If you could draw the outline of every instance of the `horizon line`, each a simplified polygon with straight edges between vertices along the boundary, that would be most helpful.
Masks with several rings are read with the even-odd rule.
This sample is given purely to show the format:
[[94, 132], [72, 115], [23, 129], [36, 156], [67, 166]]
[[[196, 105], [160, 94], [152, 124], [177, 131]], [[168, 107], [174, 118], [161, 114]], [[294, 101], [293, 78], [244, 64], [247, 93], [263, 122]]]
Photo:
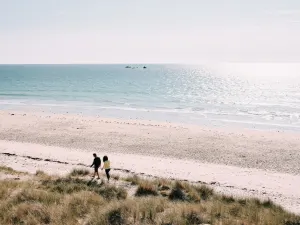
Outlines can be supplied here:
[[135, 62], [127, 63], [121, 62], [123, 63], [118, 62], [112, 63], [0, 63], [1, 66], [6, 65], [191, 65], [212, 64], [265, 64], [269, 63], [286, 64], [296, 64], [300, 63], [300, 61], [287, 61], [289, 62], [283, 61], [226, 61], [212, 62], [205, 61], [196, 63], [190, 62], [191, 63], [183, 62], [143, 62], [145, 63], [139, 62]]

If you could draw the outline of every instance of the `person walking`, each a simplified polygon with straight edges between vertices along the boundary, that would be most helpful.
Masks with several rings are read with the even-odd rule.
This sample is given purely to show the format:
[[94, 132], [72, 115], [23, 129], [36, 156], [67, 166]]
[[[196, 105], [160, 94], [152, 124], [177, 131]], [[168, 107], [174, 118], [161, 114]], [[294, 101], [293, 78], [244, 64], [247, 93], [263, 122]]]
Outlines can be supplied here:
[[101, 160], [96, 154], [96, 153], [93, 154], [94, 158], [93, 163], [91, 166], [92, 168], [94, 165], [94, 174], [93, 179], [96, 175], [97, 174], [99, 180], [100, 178], [98, 171], [98, 170], [101, 165]]
[[107, 156], [105, 156], [104, 155], [103, 160], [104, 165], [102, 169], [104, 168], [105, 170], [105, 172], [109, 183], [110, 176], [109, 171], [110, 173], [110, 161], [109, 161]]

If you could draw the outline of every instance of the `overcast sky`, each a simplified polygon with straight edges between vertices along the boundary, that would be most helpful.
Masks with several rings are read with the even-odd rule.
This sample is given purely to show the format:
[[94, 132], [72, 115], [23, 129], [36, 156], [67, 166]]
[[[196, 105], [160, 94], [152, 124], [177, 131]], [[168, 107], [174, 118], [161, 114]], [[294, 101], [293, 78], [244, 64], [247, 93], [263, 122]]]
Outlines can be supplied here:
[[145, 63], [200, 63], [209, 61], [236, 62], [300, 62], [300, 0], [170, 0], [7, 0], [0, 0], [0, 63]]

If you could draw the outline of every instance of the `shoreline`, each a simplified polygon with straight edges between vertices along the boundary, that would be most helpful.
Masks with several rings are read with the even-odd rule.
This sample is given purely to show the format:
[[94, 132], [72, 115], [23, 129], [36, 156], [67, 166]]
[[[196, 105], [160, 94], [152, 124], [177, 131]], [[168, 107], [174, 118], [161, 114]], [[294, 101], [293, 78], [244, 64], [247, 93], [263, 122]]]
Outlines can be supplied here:
[[[16, 107], [6, 107], [3, 104], [0, 111], [4, 112], [15, 111], [19, 113], [30, 113], [33, 111], [40, 114], [59, 115], [69, 115], [89, 117], [100, 117], [99, 110], [101, 111], [101, 118], [112, 120], [116, 119], [118, 120], [149, 121], [153, 121], [159, 123], [180, 124], [184, 126], [191, 126], [206, 127], [216, 129], [242, 129], [269, 132], [267, 131], [283, 132], [300, 133], [300, 126], [293, 124], [276, 122], [275, 119], [272, 124], [266, 121], [249, 119], [249, 120], [235, 119], [231, 117], [231, 119], [225, 118], [219, 118], [217, 114], [215, 117], [199, 114], [178, 112], [172, 111], [167, 111], [163, 113], [160, 109], [156, 110], [143, 108], [139, 109], [135, 108], [122, 108], [110, 106], [96, 106], [97, 111], [89, 110], [89, 108], [95, 106], [87, 104], [84, 108], [82, 105], [86, 104], [85, 102], [80, 102], [80, 107], [77, 105], [64, 105], [62, 101], [61, 105], [56, 105], [52, 103], [46, 103], [27, 105], [22, 104]], [[55, 110], [48, 111], [49, 107], [53, 107]], [[11, 106], [11, 104], [7, 105]]]
[[34, 173], [39, 169], [49, 172], [58, 173], [68, 172], [76, 166], [89, 165], [92, 159], [92, 153], [96, 152], [101, 156], [106, 153], [111, 160], [114, 172], [126, 174], [134, 173], [143, 176], [153, 176], [186, 180], [191, 182], [206, 183], [218, 191], [229, 195], [269, 198], [292, 212], [300, 213], [300, 190], [296, 189], [300, 186], [299, 164], [300, 154], [297, 148], [300, 143], [297, 133], [282, 132], [226, 129], [217, 129], [195, 126], [187, 126], [175, 124], [141, 121], [109, 119], [105, 118], [67, 115], [11, 112], [0, 111], [0, 163], [18, 170]]

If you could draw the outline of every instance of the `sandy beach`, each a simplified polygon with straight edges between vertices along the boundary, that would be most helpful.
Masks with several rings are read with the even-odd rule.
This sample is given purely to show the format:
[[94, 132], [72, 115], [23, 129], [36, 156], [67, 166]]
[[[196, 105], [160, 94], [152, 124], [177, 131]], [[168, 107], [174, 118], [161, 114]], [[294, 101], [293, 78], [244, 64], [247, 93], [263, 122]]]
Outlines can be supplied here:
[[223, 129], [146, 121], [122, 120], [94, 117], [86, 117], [79, 115], [61, 115], [21, 112], [0, 111], [0, 164], [12, 167], [17, 170], [32, 172], [41, 169], [48, 173], [59, 173], [63, 174], [75, 167], [91, 165], [93, 151], [101, 156], [105, 154], [109, 155], [115, 173], [133, 173], [148, 176], [167, 177], [207, 184], [214, 187], [217, 191], [240, 196], [253, 196], [263, 198], [269, 198], [291, 211], [300, 213], [300, 174], [300, 154], [299, 150], [300, 142], [300, 135], [296, 133], [271, 131], [261, 131], [241, 129]]

